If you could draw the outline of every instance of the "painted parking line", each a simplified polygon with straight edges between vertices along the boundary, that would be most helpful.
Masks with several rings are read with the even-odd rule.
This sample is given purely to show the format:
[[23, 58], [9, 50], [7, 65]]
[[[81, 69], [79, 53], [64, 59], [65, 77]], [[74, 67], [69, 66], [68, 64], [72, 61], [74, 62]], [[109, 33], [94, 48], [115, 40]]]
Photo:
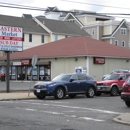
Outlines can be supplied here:
[[50, 114], [55, 115], [61, 115], [65, 117], [74, 118], [84, 120], [92, 121], [101, 122], [105, 121], [106, 120], [97, 119], [89, 117], [78, 117], [75, 115], [68, 115], [64, 113], [57, 112], [51, 111], [47, 111], [39, 110], [35, 109], [25, 108], [16, 107], [16, 109], [28, 111], [32, 111], [30, 112], [34, 111], [32, 112], [38, 112]]
[[118, 114], [118, 115], [123, 113], [112, 111], [106, 110], [96, 109], [84, 107], [71, 106], [69, 105], [70, 106], [66, 105], [62, 105], [54, 104], [50, 103], [52, 104], [42, 103], [43, 104], [39, 103], [35, 102], [36, 103], [22, 101], [18, 102], [19, 101], [1, 101], [3, 102], [7, 103], [5, 102], [12, 103], [18, 103], [22, 104], [20, 103], [29, 104], [43, 106], [49, 106], [50, 108], [50, 106], [62, 108], [74, 109], [79, 110], [85, 110], [95, 112], [101, 113], [112, 114]]

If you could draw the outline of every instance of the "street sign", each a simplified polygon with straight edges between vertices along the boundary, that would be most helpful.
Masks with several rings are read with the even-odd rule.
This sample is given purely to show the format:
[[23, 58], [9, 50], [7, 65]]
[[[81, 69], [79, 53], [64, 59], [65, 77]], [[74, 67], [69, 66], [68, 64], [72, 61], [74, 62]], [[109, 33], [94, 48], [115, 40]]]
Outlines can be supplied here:
[[32, 59], [32, 63], [31, 61], [33, 67], [36, 65], [37, 61], [37, 56], [35, 54]]

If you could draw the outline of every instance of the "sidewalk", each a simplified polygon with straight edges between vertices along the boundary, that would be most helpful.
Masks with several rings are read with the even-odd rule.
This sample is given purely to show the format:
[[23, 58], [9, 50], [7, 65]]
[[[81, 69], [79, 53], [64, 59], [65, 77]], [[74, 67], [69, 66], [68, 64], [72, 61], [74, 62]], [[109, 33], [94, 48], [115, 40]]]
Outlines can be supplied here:
[[22, 100], [29, 99], [36, 99], [36, 96], [32, 93], [34, 92], [23, 91], [20, 91], [16, 92], [10, 92], [8, 93], [4, 92], [0, 93], [0, 101], [11, 100], [21, 100], [24, 99]]
[[[8, 93], [4, 92], [0, 93], [0, 101], [15, 100], [22, 100], [33, 99], [37, 99], [31, 90], [30, 94], [29, 91], [18, 91], [16, 92], [10, 92]], [[122, 114], [112, 120], [115, 122], [120, 123], [128, 125], [130, 125], [130, 113], [125, 113], [123, 114]]]
[[124, 113], [119, 116], [113, 119], [113, 121], [119, 123], [123, 124], [130, 125], [130, 113]]

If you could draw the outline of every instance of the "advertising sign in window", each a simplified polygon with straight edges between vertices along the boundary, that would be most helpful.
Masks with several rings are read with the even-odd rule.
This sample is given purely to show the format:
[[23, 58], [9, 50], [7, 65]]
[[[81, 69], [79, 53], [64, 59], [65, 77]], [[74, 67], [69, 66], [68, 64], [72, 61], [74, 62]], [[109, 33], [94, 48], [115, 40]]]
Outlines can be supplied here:
[[19, 27], [6, 26], [0, 25], [0, 51], [10, 51], [14, 52], [19, 51], [23, 51], [23, 37], [22, 39], [23, 35], [23, 28]]

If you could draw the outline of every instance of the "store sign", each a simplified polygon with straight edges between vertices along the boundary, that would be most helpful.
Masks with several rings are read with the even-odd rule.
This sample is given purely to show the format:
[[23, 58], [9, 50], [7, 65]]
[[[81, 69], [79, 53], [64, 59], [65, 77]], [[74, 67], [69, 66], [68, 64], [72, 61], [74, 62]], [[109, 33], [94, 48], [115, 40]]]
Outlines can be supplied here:
[[21, 62], [13, 62], [13, 65], [16, 66], [22, 65], [21, 64]]
[[94, 64], [105, 64], [105, 58], [99, 57], [94, 57]]
[[22, 39], [23, 35], [23, 28], [19, 27], [5, 26], [0, 25], [0, 51], [12, 51], [14, 52], [19, 51], [23, 51], [23, 37]]
[[30, 65], [30, 60], [22, 60], [21, 63], [21, 65]]

